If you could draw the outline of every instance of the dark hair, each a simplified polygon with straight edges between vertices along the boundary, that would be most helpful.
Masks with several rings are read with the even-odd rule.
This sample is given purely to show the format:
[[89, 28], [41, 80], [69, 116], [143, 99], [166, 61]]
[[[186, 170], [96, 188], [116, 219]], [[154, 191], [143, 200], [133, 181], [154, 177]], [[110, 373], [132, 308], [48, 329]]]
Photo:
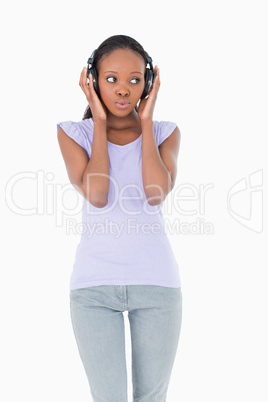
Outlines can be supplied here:
[[[144, 60], [146, 67], [147, 63], [147, 54], [141, 45], [134, 39], [128, 36], [124, 35], [115, 35], [108, 38], [100, 44], [95, 53], [94, 58], [94, 65], [98, 72], [101, 61], [113, 51], [117, 49], [128, 49], [133, 51], [139, 54]], [[92, 113], [89, 104], [84, 113], [82, 120], [87, 119], [92, 117]]]

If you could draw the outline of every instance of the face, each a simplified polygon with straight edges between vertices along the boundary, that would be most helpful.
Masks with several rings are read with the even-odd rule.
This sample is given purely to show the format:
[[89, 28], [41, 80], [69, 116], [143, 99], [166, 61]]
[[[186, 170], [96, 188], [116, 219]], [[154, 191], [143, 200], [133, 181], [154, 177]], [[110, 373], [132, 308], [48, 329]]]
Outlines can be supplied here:
[[115, 50], [103, 59], [100, 64], [98, 74], [99, 72], [98, 82], [101, 96], [104, 103], [108, 110], [115, 116], [122, 117], [129, 115], [133, 110], [137, 104], [141, 96], [144, 89], [145, 80], [144, 78], [146, 65], [142, 57], [134, 51], [127, 49], [119, 49]]

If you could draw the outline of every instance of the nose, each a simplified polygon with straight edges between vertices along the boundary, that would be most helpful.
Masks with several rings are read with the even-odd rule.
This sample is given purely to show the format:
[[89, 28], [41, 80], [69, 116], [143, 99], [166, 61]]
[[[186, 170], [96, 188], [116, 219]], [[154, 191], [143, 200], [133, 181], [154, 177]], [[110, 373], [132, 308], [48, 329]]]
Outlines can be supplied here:
[[124, 96], [129, 96], [129, 91], [126, 89], [121, 89], [123, 88], [119, 89], [118, 88], [117, 93], [120, 97], [121, 96], [126, 97]]

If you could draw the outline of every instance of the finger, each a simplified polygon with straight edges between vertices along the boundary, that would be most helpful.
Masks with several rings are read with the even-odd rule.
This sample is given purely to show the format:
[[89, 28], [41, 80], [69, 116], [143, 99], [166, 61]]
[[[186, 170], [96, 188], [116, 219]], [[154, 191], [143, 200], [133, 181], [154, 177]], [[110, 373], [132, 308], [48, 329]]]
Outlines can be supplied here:
[[160, 71], [158, 67], [157, 68], [156, 82], [157, 92], [159, 90], [160, 84], [160, 72], [158, 71]]
[[79, 81], [79, 85], [81, 88], [83, 76], [84, 70], [84, 68], [81, 72]]
[[87, 67], [83, 68], [82, 72], [81, 72], [79, 84], [81, 87], [82, 89], [85, 85], [87, 77], [86, 79], [86, 68]]
[[[90, 97], [92, 92], [91, 91], [91, 85], [89, 84], [87, 84], [87, 69], [88, 68], [84, 67], [81, 73], [80, 80], [79, 84], [81, 88], [88, 99]], [[91, 79], [91, 74], [89, 74], [89, 83]]]
[[90, 97], [91, 101], [94, 101], [99, 100], [99, 99], [95, 90], [93, 82], [93, 76], [90, 72], [89, 77], [89, 82], [86, 86], [85, 88], [86, 94]]
[[156, 76], [153, 83], [152, 87], [152, 91], [151, 91], [153, 95], [158, 89], [159, 85], [158, 86], [159, 77], [157, 74]]
[[157, 65], [156, 67], [156, 76], [158, 84], [160, 81], [160, 71]]
[[87, 85], [91, 91], [92, 87], [93, 89], [93, 77], [91, 73], [90, 72], [88, 79], [89, 81]]
[[[83, 82], [85, 86], [88, 86], [88, 82], [86, 81], [88, 81], [87, 74], [87, 68], [85, 67], [83, 71]], [[89, 77], [90, 79], [90, 74]]]
[[87, 86], [88, 89], [89, 87], [89, 91], [92, 95], [92, 93], [96, 93], [95, 92], [93, 81], [93, 77], [92, 74], [89, 74], [89, 82]]
[[156, 79], [158, 77], [157, 81], [159, 84], [160, 80], [160, 71], [158, 67], [159, 66], [155, 66]]
[[87, 84], [90, 89], [94, 88], [93, 87], [93, 77], [91, 73], [89, 73], [89, 75], [88, 80], [89, 80], [88, 84]]
[[[82, 78], [82, 82], [84, 87], [88, 88], [88, 84], [87, 80], [88, 82], [87, 73], [87, 69], [86, 66], [83, 70]], [[90, 79], [90, 74], [89, 77]]]
[[159, 78], [159, 70], [157, 66], [156, 69], [155, 74], [156, 72], [155, 80], [157, 81]]
[[157, 90], [159, 90], [160, 84], [160, 77], [158, 74], [157, 79]]

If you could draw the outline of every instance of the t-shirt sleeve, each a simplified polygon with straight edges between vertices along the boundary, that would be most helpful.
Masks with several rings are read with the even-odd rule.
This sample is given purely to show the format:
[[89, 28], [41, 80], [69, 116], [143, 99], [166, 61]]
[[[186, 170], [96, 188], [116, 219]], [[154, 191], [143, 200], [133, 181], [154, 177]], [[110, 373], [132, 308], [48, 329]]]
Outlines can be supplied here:
[[156, 121], [154, 125], [154, 128], [156, 140], [158, 146], [167, 138], [170, 136], [176, 127], [178, 125], [174, 122], [166, 121]]
[[90, 134], [86, 128], [83, 123], [83, 121], [81, 122], [66, 121], [64, 122], [57, 123], [57, 133], [60, 127], [61, 127], [67, 135], [71, 138], [79, 145], [84, 148], [90, 158], [91, 154], [91, 150], [92, 142], [90, 139]]

